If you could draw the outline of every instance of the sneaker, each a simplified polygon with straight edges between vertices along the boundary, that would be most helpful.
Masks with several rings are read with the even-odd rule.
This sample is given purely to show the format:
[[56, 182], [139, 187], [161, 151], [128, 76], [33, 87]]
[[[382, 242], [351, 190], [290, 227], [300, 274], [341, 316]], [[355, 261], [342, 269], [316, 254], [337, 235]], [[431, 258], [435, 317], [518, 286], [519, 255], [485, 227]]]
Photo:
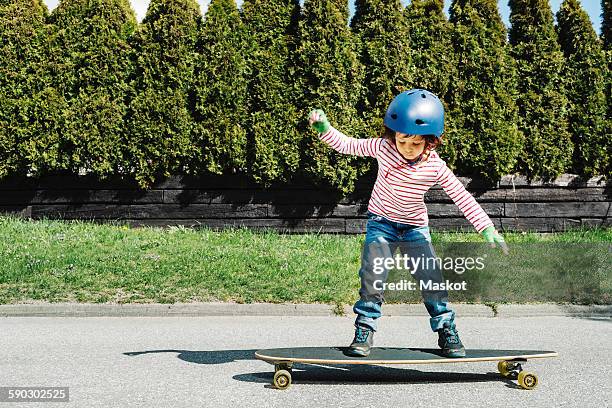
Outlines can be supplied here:
[[373, 341], [374, 331], [369, 328], [360, 326], [356, 326], [354, 339], [347, 351], [347, 354], [354, 356], [358, 356], [365, 357], [369, 355], [371, 347], [373, 346]]
[[443, 324], [443, 328], [438, 330], [439, 337], [438, 344], [442, 350], [442, 354], [447, 357], [455, 358], [456, 357], [466, 357], [465, 349], [458, 335], [458, 333], [453, 323], [447, 322]]

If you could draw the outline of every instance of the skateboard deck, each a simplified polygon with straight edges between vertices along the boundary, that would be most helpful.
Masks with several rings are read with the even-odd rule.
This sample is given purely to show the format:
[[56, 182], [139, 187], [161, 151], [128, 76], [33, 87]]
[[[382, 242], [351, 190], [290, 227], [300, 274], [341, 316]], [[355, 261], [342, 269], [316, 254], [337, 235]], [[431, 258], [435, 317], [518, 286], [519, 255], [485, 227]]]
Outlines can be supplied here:
[[373, 347], [368, 357], [355, 357], [347, 354], [348, 347], [303, 347], [301, 348], [282, 348], [258, 350], [255, 354], [256, 358], [275, 365], [273, 384], [276, 388], [285, 389], [291, 385], [291, 370], [294, 363], [311, 364], [368, 364], [372, 365], [395, 364], [467, 363], [472, 362], [497, 361], [500, 374], [508, 378], [517, 379], [519, 384], [522, 388], [529, 389], [535, 388], [538, 382], [537, 375], [523, 370], [522, 365], [530, 359], [558, 357], [557, 353], [553, 351], [527, 350], [496, 350], [478, 349], [466, 350], [466, 356], [459, 358], [449, 358], [442, 355], [440, 349], [412, 348]]

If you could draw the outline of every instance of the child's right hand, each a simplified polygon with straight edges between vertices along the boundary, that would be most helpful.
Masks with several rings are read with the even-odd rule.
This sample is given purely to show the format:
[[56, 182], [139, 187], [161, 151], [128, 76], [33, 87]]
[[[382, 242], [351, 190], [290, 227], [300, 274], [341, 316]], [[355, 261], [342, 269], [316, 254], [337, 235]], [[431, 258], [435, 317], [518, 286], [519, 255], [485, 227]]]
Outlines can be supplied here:
[[324, 133], [328, 131], [331, 125], [327, 119], [325, 113], [320, 109], [316, 109], [311, 111], [309, 117], [309, 123], [316, 131], [320, 133]]

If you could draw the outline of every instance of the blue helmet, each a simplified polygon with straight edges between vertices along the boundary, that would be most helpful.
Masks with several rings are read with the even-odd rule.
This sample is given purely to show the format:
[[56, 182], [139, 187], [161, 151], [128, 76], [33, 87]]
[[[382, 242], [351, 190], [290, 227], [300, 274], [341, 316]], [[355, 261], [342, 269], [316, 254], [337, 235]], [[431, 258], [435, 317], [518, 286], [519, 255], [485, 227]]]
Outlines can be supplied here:
[[396, 96], [390, 104], [384, 118], [384, 125], [394, 131], [405, 134], [414, 135], [434, 135], [439, 138], [444, 131], [444, 108], [439, 98], [431, 92], [421, 89], [411, 89]]

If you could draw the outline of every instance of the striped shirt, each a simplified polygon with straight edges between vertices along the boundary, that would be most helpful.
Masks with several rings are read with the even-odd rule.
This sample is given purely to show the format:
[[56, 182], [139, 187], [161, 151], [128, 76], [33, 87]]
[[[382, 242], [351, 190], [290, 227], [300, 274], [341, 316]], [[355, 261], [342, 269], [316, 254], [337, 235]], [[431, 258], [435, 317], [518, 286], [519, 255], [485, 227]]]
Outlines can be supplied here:
[[458, 207], [470, 223], [480, 232], [493, 224], [487, 214], [434, 150], [431, 151], [427, 160], [414, 165], [408, 164], [391, 141], [381, 138], [358, 139], [349, 137], [331, 126], [327, 132], [319, 134], [320, 139], [340, 153], [359, 156], [368, 156], [376, 158], [378, 163], [378, 170], [377, 177], [368, 206], [369, 211], [395, 222], [420, 226], [428, 226], [428, 214], [423, 195], [433, 186], [439, 184]]

